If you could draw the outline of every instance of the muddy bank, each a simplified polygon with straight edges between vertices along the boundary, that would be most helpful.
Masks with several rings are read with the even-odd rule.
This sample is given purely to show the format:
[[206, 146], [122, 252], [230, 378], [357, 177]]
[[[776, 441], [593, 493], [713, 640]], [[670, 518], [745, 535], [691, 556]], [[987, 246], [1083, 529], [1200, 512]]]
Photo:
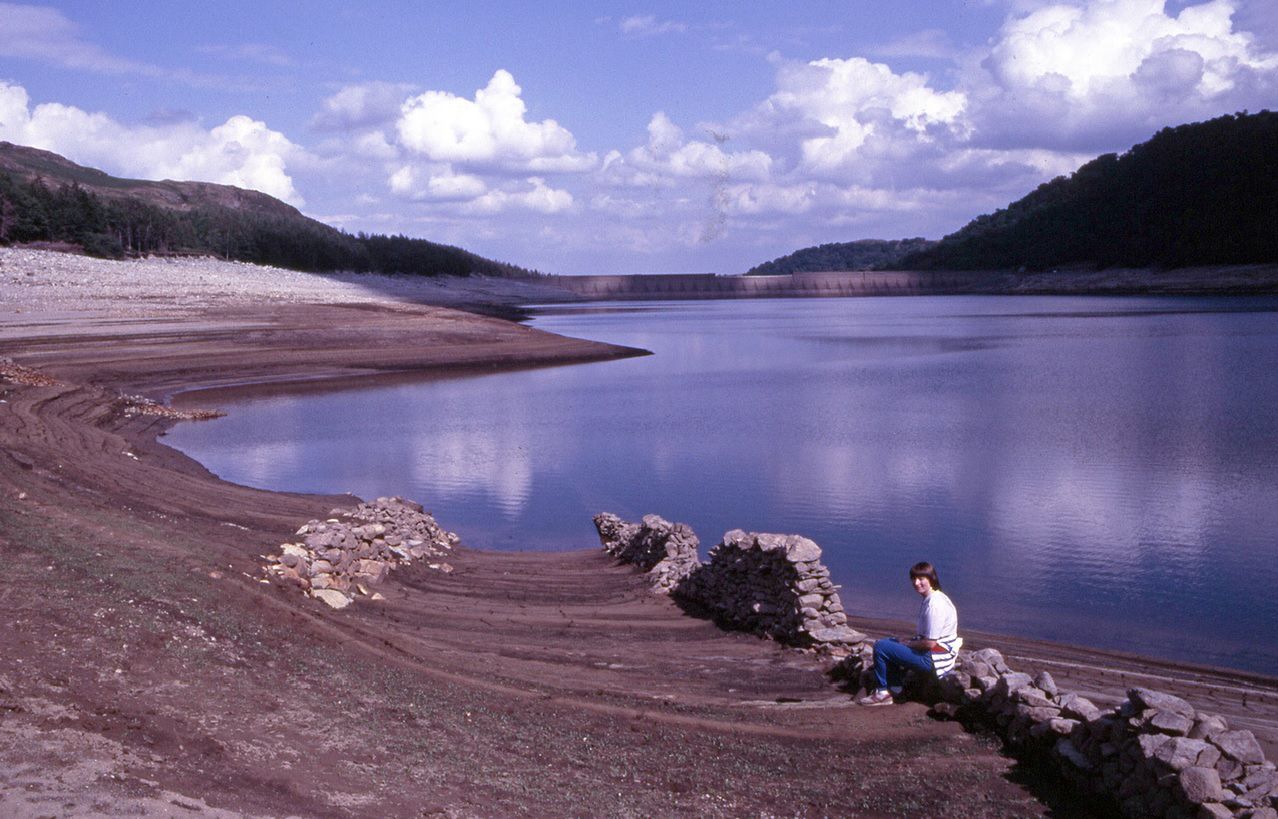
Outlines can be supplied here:
[[[927, 718], [921, 705], [859, 710], [805, 657], [684, 615], [628, 568], [612, 565], [593, 542], [565, 543], [562, 554], [491, 553], [459, 548], [449, 575], [410, 565], [379, 588], [386, 599], [335, 611], [282, 585], [263, 583], [262, 558], [307, 521], [355, 499], [272, 493], [227, 484], [162, 443], [175, 419], [133, 412], [120, 394], [159, 397], [190, 388], [311, 383], [358, 385], [373, 379], [606, 358], [632, 352], [561, 338], [487, 318], [397, 301], [356, 305], [249, 296], [177, 306], [161, 292], [124, 310], [5, 304], [0, 317], [0, 352], [58, 382], [0, 382], [0, 548], [8, 578], [0, 594], [9, 663], [0, 673], [0, 814], [9, 815], [143, 814], [365, 816], [560, 814], [1040, 815], [1070, 802], [1008, 760], [989, 741]], [[970, 635], [970, 645], [996, 644], [1022, 667], [1042, 662], [1074, 689], [1119, 695], [1134, 677], [1160, 676], [1253, 730], [1275, 751], [1274, 681], [987, 635]], [[873, 634], [898, 632], [903, 625], [854, 618], [855, 627]]]

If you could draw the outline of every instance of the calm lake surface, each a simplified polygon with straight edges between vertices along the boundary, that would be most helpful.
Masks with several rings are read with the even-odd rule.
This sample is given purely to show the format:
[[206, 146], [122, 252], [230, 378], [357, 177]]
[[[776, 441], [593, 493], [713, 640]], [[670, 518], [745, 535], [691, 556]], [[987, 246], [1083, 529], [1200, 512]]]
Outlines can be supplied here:
[[850, 612], [912, 620], [918, 607], [905, 572], [921, 558], [936, 563], [964, 626], [1278, 674], [1278, 299], [915, 297], [622, 303], [546, 308], [533, 324], [549, 331], [650, 349], [651, 357], [337, 393], [248, 400], [227, 406], [224, 420], [178, 425], [166, 440], [228, 480], [271, 489], [405, 496], [420, 500], [471, 547], [506, 549], [598, 548], [590, 516], [605, 509], [630, 520], [651, 512], [692, 525], [707, 550], [729, 528], [804, 534], [819, 543]]

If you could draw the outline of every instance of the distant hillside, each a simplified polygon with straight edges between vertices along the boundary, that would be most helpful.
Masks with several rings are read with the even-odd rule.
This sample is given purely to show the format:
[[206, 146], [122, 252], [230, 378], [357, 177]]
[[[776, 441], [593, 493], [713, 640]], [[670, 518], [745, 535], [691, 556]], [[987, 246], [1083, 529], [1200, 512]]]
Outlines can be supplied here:
[[882, 240], [866, 239], [843, 243], [831, 243], [803, 249], [751, 268], [745, 275], [783, 275], [798, 272], [855, 271], [893, 268], [904, 256], [931, 247], [935, 242], [920, 238], [899, 240]]
[[156, 253], [200, 253], [236, 260], [317, 272], [339, 270], [430, 275], [530, 275], [530, 271], [481, 257], [459, 248], [402, 236], [349, 234], [302, 215], [297, 209], [264, 193], [230, 186], [198, 182], [152, 181], [117, 178], [95, 169], [80, 166], [52, 152], [0, 142], [0, 243], [59, 242], [78, 245], [90, 254], [110, 257]]
[[1089, 162], [1070, 176], [1052, 180], [1006, 208], [978, 218], [934, 246], [908, 255], [900, 263], [911, 269], [931, 270], [1048, 269], [1060, 267], [1171, 267], [1278, 262], [1278, 113], [1264, 111], [1254, 114], [1239, 114], [1163, 130], [1120, 156], [1109, 153]]

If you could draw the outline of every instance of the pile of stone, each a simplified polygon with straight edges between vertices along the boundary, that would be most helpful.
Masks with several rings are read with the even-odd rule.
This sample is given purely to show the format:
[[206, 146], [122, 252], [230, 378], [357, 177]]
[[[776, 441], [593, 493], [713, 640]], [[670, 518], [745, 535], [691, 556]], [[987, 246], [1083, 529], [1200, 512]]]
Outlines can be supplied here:
[[1126, 701], [1106, 712], [1076, 693], [1059, 690], [1050, 674], [1042, 671], [1035, 677], [1010, 669], [995, 649], [961, 652], [954, 671], [939, 681], [940, 711], [992, 726], [1016, 753], [1048, 761], [1084, 791], [1113, 798], [1127, 816], [1278, 817], [1278, 774], [1250, 730], [1230, 730], [1224, 718], [1198, 711], [1182, 698], [1142, 688], [1129, 689]]
[[656, 515], [645, 515], [640, 523], [627, 523], [611, 513], [600, 513], [593, 518], [605, 552], [624, 563], [636, 566], [646, 572], [655, 589], [663, 593], [670, 593], [700, 566], [698, 552], [699, 540], [691, 528], [681, 523], [672, 523]]
[[860, 656], [866, 636], [849, 627], [838, 592], [822, 562], [820, 546], [803, 536], [731, 531], [710, 551], [708, 562], [701, 563], [697, 556], [698, 538], [685, 524], [672, 524], [655, 515], [645, 516], [641, 524], [627, 523], [607, 512], [594, 518], [605, 551], [625, 563], [634, 564], [648, 572], [656, 588], [712, 616], [722, 627], [756, 633], [790, 646], [815, 649], [834, 657]]
[[[299, 587], [309, 595], [334, 608], [345, 608], [358, 594], [381, 600], [381, 595], [372, 590], [395, 568], [417, 560], [447, 556], [458, 543], [458, 536], [439, 527], [432, 515], [425, 513], [421, 505], [396, 497], [382, 497], [371, 503], [360, 503], [355, 509], [334, 509], [326, 521], [311, 520], [295, 532], [302, 540], [281, 544], [279, 555], [268, 556], [267, 573]], [[453, 571], [449, 563], [437, 561], [427, 564], [431, 568], [447, 573]]]

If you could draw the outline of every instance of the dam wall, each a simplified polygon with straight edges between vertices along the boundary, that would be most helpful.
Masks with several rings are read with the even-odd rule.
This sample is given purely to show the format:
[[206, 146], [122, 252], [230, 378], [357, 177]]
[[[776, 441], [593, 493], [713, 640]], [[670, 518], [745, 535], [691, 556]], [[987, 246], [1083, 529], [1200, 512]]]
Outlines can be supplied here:
[[667, 274], [547, 276], [545, 282], [583, 298], [594, 300], [709, 299], [736, 298], [817, 297], [945, 294], [982, 291], [1003, 278], [1001, 274], [961, 272], [897, 271], [839, 271], [835, 272], [808, 272], [771, 276], [750, 276], [706, 274]]

